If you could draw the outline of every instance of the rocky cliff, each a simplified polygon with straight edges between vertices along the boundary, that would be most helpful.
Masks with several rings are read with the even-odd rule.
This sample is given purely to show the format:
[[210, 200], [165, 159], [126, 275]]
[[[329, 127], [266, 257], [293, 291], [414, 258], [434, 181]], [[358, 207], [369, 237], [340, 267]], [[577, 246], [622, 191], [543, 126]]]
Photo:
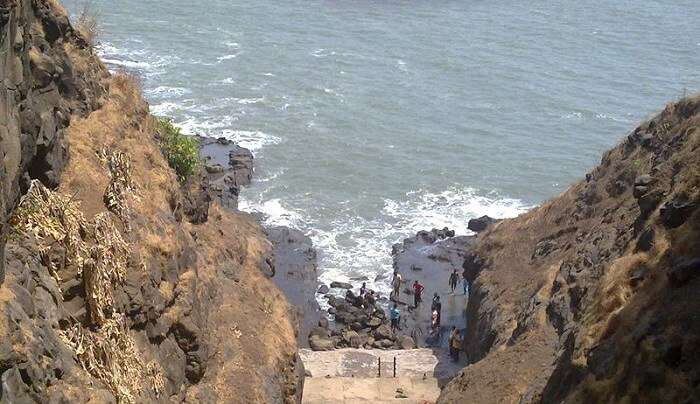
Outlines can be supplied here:
[[0, 286], [0, 402], [295, 402], [300, 396], [294, 325], [289, 305], [269, 278], [272, 246], [253, 218], [227, 210], [211, 198], [190, 194], [207, 191], [207, 187], [180, 183], [164, 159], [157, 143], [156, 126], [142, 97], [137, 79], [124, 73], [110, 74], [94, 55], [83, 37], [72, 27], [64, 10], [52, 0], [0, 0], [0, 152], [0, 207], [2, 230], [4, 280]]
[[669, 104], [663, 111], [634, 129], [618, 146], [603, 155], [601, 164], [561, 195], [520, 217], [495, 224], [479, 235], [464, 263], [464, 272], [473, 282], [467, 310], [467, 333], [464, 344], [470, 363], [442, 392], [440, 403], [470, 402], [696, 402], [700, 400], [700, 300], [697, 291], [700, 286], [700, 128], [700, 95]]

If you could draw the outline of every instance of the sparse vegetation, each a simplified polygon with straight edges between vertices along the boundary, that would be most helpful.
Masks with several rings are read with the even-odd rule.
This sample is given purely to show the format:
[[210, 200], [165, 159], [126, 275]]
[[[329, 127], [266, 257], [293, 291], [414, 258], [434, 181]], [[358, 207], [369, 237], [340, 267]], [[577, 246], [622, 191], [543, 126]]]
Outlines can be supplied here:
[[86, 0], [82, 5], [81, 11], [76, 20], [75, 23], [76, 28], [85, 40], [90, 46], [96, 46], [100, 32], [99, 23], [99, 15], [93, 6], [91, 0]]
[[172, 121], [166, 118], [157, 118], [156, 125], [157, 134], [160, 140], [163, 153], [169, 164], [175, 171], [181, 181], [185, 180], [196, 172], [201, 165], [199, 141], [194, 137], [183, 134], [180, 129], [173, 124]]

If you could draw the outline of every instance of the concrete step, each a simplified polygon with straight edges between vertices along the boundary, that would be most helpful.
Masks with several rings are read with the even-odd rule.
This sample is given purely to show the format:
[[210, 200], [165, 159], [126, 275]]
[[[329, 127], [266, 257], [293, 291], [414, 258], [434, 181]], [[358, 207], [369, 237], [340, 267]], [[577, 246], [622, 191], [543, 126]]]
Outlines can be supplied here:
[[434, 378], [443, 383], [450, 379], [465, 366], [465, 362], [455, 363], [450, 360], [449, 355], [444, 349], [433, 349], [425, 348], [406, 350], [372, 350], [347, 348], [330, 351], [315, 352], [308, 349], [301, 349], [299, 353], [305, 367], [307, 378], [330, 377], [376, 378], [378, 374], [379, 357], [381, 360], [381, 371], [382, 377], [393, 377], [393, 360], [396, 358], [397, 377], [406, 377], [418, 379], [427, 378]]
[[409, 377], [391, 378], [315, 377], [306, 377], [305, 382], [302, 403], [307, 404], [349, 403], [434, 403], [441, 392], [436, 378], [413, 378]]

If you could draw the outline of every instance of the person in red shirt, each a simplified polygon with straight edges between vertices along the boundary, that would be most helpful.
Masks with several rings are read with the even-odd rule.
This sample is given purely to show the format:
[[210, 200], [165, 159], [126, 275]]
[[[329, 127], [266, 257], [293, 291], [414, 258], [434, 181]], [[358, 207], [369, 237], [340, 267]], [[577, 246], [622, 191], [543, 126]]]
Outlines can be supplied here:
[[414, 307], [417, 308], [420, 302], [421, 303], [422, 301], [422, 293], [425, 287], [416, 280], [413, 284], [414, 296]]

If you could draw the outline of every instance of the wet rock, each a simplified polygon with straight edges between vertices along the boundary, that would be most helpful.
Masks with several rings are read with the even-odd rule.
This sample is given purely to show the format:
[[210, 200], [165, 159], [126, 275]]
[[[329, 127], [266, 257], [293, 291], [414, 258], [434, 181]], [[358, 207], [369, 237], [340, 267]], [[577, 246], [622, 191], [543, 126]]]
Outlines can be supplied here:
[[[272, 253], [275, 270], [272, 280], [285, 295], [295, 310], [299, 325], [298, 342], [301, 346], [305, 346], [307, 342], [306, 336], [308, 332], [320, 319], [321, 311], [316, 298], [316, 291], [318, 287], [317, 272], [317, 254], [310, 238], [300, 231], [286, 227], [272, 227], [265, 229], [268, 238], [272, 243]], [[319, 289], [328, 290], [327, 286], [323, 285]]]
[[237, 209], [238, 203], [238, 196], [242, 187], [250, 184], [254, 168], [252, 152], [231, 142], [224, 138], [216, 139], [198, 136], [201, 147], [201, 155], [206, 160], [205, 169], [209, 183], [212, 197], [220, 201], [223, 206], [233, 209]]
[[330, 288], [326, 285], [321, 285], [318, 290], [317, 293], [322, 294], [327, 294], [330, 290]]
[[665, 203], [660, 210], [660, 214], [662, 222], [666, 228], [671, 229], [679, 227], [685, 223], [697, 207], [697, 203], [687, 201], [680, 199], [675, 199]]
[[330, 285], [331, 288], [350, 289], [352, 289], [352, 285], [350, 283], [337, 281], [333, 281]]
[[489, 226], [498, 222], [500, 220], [491, 217], [487, 215], [485, 215], [478, 218], [470, 219], [468, 223], [468, 229], [475, 232], [480, 232], [484, 230]]

